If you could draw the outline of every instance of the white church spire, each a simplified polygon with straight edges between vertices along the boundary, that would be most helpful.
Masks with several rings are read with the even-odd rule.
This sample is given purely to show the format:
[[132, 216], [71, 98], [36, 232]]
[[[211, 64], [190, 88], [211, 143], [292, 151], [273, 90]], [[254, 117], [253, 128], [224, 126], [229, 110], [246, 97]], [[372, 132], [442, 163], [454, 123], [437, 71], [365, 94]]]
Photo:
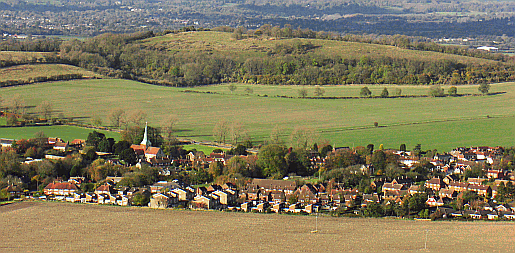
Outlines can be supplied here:
[[151, 143], [148, 138], [148, 125], [146, 121], [146, 123], [145, 130], [143, 139], [141, 143], [139, 144], [141, 145], [145, 145], [147, 148], [151, 146]]

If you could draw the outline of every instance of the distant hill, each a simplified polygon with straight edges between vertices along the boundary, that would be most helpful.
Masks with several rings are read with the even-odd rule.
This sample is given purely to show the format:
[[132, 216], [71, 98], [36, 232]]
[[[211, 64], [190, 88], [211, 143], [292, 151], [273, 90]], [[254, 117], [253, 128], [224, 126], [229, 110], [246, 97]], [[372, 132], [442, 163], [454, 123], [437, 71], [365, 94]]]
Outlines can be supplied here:
[[[158, 36], [153, 33], [143, 33], [119, 35], [107, 34], [83, 41], [74, 40], [65, 42], [61, 46], [61, 59], [67, 62], [110, 76], [172, 86], [189, 86], [233, 82], [268, 84], [317, 85], [332, 84], [437, 84], [450, 85], [500, 82], [515, 80], [514, 68], [507, 57], [454, 47], [445, 47], [429, 43], [412, 44], [409, 39], [401, 36], [384, 38], [383, 45], [343, 41], [343, 37], [336, 38], [329, 33], [318, 33], [307, 30], [297, 30], [263, 26], [260, 30], [248, 31], [239, 28], [231, 32], [201, 31], [179, 32]], [[439, 52], [453, 52], [448, 54]]]

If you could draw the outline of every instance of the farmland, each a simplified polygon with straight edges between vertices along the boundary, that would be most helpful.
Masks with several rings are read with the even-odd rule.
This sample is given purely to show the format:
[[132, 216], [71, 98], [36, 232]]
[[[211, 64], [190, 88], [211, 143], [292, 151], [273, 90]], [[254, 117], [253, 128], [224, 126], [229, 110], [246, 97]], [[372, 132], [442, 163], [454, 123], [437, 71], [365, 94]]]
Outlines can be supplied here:
[[[325, 139], [335, 146], [357, 146], [372, 143], [376, 145], [384, 144], [385, 148], [398, 148], [401, 143], [405, 143], [409, 149], [419, 143], [426, 149], [448, 150], [458, 146], [487, 145], [499, 145], [512, 146], [514, 138], [515, 106], [512, 102], [515, 95], [515, 85], [511, 83], [493, 84], [491, 90], [497, 95], [435, 98], [427, 97], [412, 98], [340, 99], [314, 99], [280, 98], [272, 95], [284, 95], [295, 96], [299, 86], [281, 86], [237, 85], [237, 89], [232, 93], [223, 85], [194, 88], [176, 88], [150, 85], [133, 81], [113, 79], [68, 81], [2, 88], [2, 97], [9, 98], [18, 94], [24, 99], [27, 106], [36, 106], [44, 100], [49, 100], [53, 103], [55, 112], [88, 124], [94, 116], [100, 117], [105, 125], [109, 125], [108, 114], [112, 108], [122, 108], [128, 113], [140, 110], [145, 113], [151, 126], [160, 126], [167, 116], [173, 115], [177, 118], [176, 133], [179, 137], [201, 140], [212, 140], [212, 129], [221, 120], [241, 123], [254, 141], [260, 142], [268, 139], [271, 131], [276, 127], [280, 129], [284, 141], [288, 144], [288, 137], [294, 128], [300, 126], [316, 129], [320, 141]], [[325, 96], [357, 96], [362, 86], [324, 86], [326, 92]], [[427, 94], [428, 86], [399, 86], [404, 94]], [[458, 93], [478, 94], [477, 86], [458, 86]], [[392, 91], [396, 86], [369, 86], [375, 95], [385, 87]], [[189, 92], [185, 90], [207, 91], [218, 92], [214, 94]], [[245, 87], [250, 87], [255, 91], [251, 94], [244, 94]], [[8, 134], [6, 129], [0, 129], [0, 135]], [[380, 127], [373, 127], [373, 122], [378, 122]], [[308, 92], [312, 94], [313, 87], [308, 87]]]
[[[57, 125], [55, 126], [14, 127], [8, 127], [0, 128], [0, 138], [17, 139], [27, 139], [34, 138], [38, 132], [43, 131], [47, 137], [59, 137], [66, 141], [71, 141], [75, 139], [86, 139], [93, 129], [89, 129], [85, 128], [72, 126]], [[106, 131], [98, 130], [94, 130], [105, 134], [107, 138], [113, 138], [117, 141], [119, 138], [119, 134], [115, 132]], [[0, 119], [0, 126], [2, 123]]]
[[145, 208], [102, 206], [60, 203], [31, 203], [23, 202], [0, 207], [0, 226], [4, 236], [0, 244], [1, 252], [25, 252], [34, 250], [34, 240], [38, 241], [38, 251], [79, 251], [98, 252], [107, 250], [115, 252], [171, 251], [176, 252], [237, 252], [243, 249], [252, 252], [313, 252], [326, 251], [351, 252], [359, 251], [374, 252], [408, 252], [424, 250], [427, 232], [427, 252], [498, 252], [502, 251], [507, 252], [515, 250], [511, 239], [515, 236], [511, 222], [435, 222], [387, 219], [380, 219], [319, 217], [318, 222], [318, 233], [310, 233], [315, 227], [315, 216], [292, 216], [288, 215], [214, 212], [204, 211], [154, 210]]
[[30, 77], [32, 80], [36, 77], [46, 77], [59, 75], [72, 74], [81, 74], [85, 77], [95, 77], [100, 76], [94, 73], [75, 66], [60, 64], [40, 64], [36, 65], [19, 65], [0, 69], [0, 82], [3, 81], [11, 80], [28, 81]]

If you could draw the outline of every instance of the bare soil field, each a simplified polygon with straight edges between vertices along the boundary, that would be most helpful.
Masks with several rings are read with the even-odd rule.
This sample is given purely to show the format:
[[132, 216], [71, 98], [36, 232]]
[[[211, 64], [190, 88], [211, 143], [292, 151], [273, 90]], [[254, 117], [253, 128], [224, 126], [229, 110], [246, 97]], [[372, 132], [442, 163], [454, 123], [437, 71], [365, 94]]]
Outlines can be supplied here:
[[[235, 213], [206, 211], [158, 210], [143, 208], [88, 205], [50, 202], [46, 203], [38, 203], [16, 203], [0, 207], [0, 226], [2, 237], [0, 241], [0, 252], [159, 252], [169, 251], [176, 252], [377, 252], [515, 252], [515, 245], [512, 240], [515, 234], [514, 223], [508, 222], [439, 222], [387, 219], [318, 217], [318, 233], [310, 233], [315, 227], [315, 216], [297, 216], [270, 214]], [[425, 247], [427, 232], [427, 249]]]

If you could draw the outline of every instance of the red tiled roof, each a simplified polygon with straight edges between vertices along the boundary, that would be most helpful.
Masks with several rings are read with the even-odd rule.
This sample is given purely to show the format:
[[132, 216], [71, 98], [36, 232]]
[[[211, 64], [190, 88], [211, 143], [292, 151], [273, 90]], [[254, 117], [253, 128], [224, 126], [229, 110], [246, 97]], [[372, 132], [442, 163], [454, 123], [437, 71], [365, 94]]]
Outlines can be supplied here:
[[52, 183], [50, 183], [44, 188], [47, 189], [51, 189], [66, 190], [64, 189], [71, 190], [78, 190], [77, 186], [75, 184], [67, 182], [62, 183], [56, 182]]

